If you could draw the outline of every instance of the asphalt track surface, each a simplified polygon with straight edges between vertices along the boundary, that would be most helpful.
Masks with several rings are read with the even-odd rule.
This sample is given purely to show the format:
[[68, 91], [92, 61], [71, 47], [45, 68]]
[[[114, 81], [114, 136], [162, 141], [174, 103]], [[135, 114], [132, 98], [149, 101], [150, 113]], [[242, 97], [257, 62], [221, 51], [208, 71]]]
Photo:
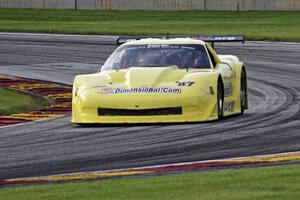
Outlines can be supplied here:
[[[248, 70], [250, 105], [250, 110], [242, 116], [231, 117], [219, 122], [190, 124], [114, 126], [79, 127], [70, 123], [70, 116], [53, 120], [0, 128], [0, 179], [51, 175], [72, 172], [115, 169], [206, 160], [296, 151], [300, 151], [300, 43], [247, 42], [243, 44], [224, 44], [216, 45], [216, 51], [220, 54], [235, 54], [244, 62]], [[95, 72], [99, 65], [103, 63], [116, 46], [111, 44], [115, 37], [102, 37], [103, 42], [94, 42], [95, 38], [82, 36], [78, 37], [73, 36], [54, 38], [47, 36], [34, 35], [24, 36], [17, 34], [0, 34], [0, 74], [38, 79], [67, 84], [71, 84], [75, 75]]]

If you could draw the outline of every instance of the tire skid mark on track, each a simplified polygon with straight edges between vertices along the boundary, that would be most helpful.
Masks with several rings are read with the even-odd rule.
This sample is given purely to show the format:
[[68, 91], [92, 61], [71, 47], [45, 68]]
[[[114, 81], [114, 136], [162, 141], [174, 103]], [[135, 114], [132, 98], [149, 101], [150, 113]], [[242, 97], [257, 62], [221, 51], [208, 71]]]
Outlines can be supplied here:
[[0, 127], [19, 124], [28, 122], [45, 120], [60, 117], [70, 113], [71, 109], [71, 89], [69, 86], [65, 86], [61, 84], [52, 83], [36, 80], [21, 78], [12, 77], [4, 76], [0, 76], [0, 88], [15, 90], [36, 95], [41, 96], [49, 101], [51, 104], [50, 106], [38, 110], [30, 111], [23, 113], [0, 116]]
[[[264, 84], [264, 90], [266, 86], [269, 86], [268, 92], [272, 92], [274, 94], [268, 94], [262, 98], [270, 97], [263, 100], [266, 104], [265, 109], [262, 113], [258, 112], [257, 114], [259, 115], [258, 119], [264, 127], [274, 125], [279, 125], [283, 122], [288, 120], [294, 117], [299, 114], [300, 104], [298, 97], [298, 92], [296, 89], [285, 87], [281, 85], [267, 81], [254, 78], [248, 78], [254, 81], [258, 84]], [[249, 125], [253, 125], [257, 123], [257, 120], [252, 121], [254, 122], [247, 124]], [[251, 120], [248, 121], [251, 122]]]
[[0, 180], [0, 186], [21, 185], [25, 185], [47, 183], [71, 181], [82, 180], [98, 180], [116, 177], [131, 176], [150, 174], [172, 172], [182, 172], [186, 171], [206, 169], [217, 168], [235, 167], [248, 166], [257, 166], [265, 164], [277, 164], [291, 162], [300, 162], [300, 152], [291, 152], [289, 153], [275, 154], [258, 156], [224, 159], [193, 162], [184, 163], [180, 163], [165, 165], [151, 166], [136, 168], [115, 170], [99, 171], [73, 173], [54, 175], [50, 176], [36, 177], [21, 178]]

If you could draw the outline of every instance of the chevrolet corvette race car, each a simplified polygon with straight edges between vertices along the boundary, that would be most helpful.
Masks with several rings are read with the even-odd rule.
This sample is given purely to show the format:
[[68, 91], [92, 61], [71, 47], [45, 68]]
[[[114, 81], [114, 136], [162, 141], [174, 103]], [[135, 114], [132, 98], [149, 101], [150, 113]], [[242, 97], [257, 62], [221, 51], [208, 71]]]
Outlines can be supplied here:
[[[159, 38], [137, 39], [128, 39], [112, 53], [98, 73], [76, 76], [73, 85], [72, 108], [72, 122], [78, 124], [101, 123], [140, 123], [175, 122], [195, 122], [217, 120], [229, 115], [238, 114], [243, 114], [248, 107], [247, 76], [245, 65], [234, 55], [217, 55], [208, 42], [233, 41], [237, 38], [228, 36], [223, 38], [203, 38], [174, 38], [163, 39]], [[121, 38], [118, 43], [123, 43]]]

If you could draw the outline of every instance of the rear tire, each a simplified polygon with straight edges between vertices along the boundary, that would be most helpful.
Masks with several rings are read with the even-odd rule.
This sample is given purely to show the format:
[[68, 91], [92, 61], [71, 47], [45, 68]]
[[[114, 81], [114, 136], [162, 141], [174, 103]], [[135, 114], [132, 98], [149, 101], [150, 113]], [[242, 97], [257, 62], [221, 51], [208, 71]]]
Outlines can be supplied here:
[[217, 88], [217, 98], [218, 114], [218, 120], [221, 120], [223, 117], [223, 112], [224, 114], [223, 108], [224, 110], [223, 106], [224, 102], [223, 91], [223, 86], [221, 82], [219, 80]]
[[240, 114], [242, 115], [244, 112], [246, 108], [246, 99], [247, 101], [246, 92], [247, 88], [245, 87], [247, 87], [246, 80], [246, 75], [244, 70], [243, 69], [241, 76], [240, 91], [240, 104], [241, 110]]

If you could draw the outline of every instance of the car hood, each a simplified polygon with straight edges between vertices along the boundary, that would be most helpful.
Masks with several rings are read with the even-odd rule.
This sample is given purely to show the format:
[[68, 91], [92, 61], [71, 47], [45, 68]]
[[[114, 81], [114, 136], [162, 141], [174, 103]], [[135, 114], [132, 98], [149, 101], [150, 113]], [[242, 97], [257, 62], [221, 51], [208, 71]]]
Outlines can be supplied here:
[[[213, 70], [211, 69], [194, 69], [188, 70], [180, 69], [176, 66], [169, 66], [167, 67], [133, 67], [129, 69], [117, 70], [110, 70], [90, 75], [81, 75], [76, 77], [75, 82], [75, 87], [81, 87], [80, 92], [89, 91], [93, 91], [97, 90], [97, 93], [103, 94], [113, 92], [110, 90], [119, 89], [135, 89], [140, 88], [169, 89], [180, 88], [178, 85], [179, 82], [187, 82], [195, 80], [195, 76], [199, 76], [199, 72], [203, 75], [207, 74]], [[146, 90], [142, 89], [142, 93]]]

